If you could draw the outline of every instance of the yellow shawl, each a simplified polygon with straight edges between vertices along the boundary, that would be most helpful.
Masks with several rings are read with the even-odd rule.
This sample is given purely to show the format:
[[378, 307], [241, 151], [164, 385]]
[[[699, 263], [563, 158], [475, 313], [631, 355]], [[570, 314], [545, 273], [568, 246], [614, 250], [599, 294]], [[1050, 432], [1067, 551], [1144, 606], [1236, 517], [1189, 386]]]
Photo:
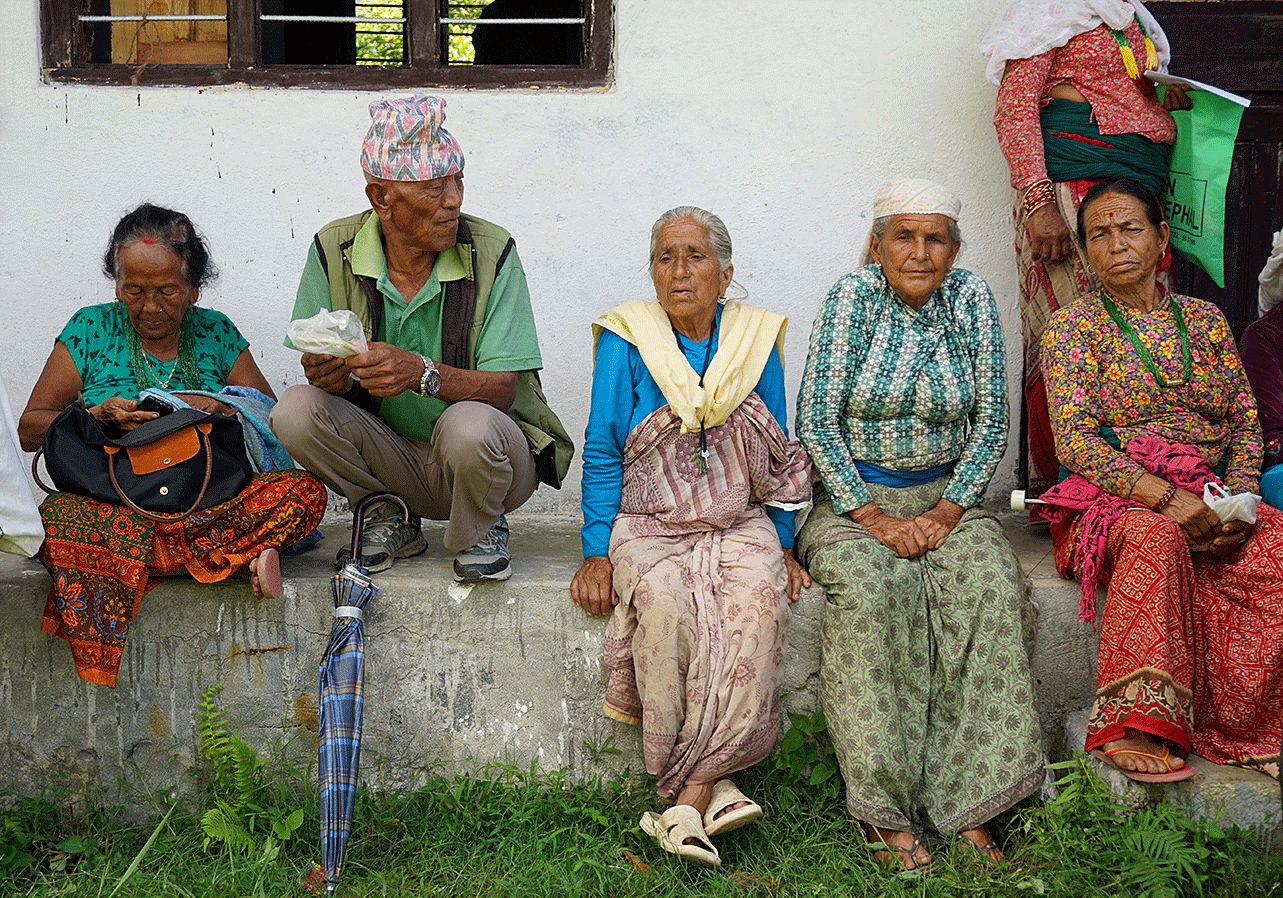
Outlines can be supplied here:
[[708, 428], [722, 424], [755, 387], [768, 360], [772, 346], [776, 347], [783, 365], [783, 344], [787, 323], [784, 316], [762, 309], [729, 302], [724, 307], [718, 332], [718, 346], [704, 377], [704, 388], [699, 386], [699, 375], [689, 363], [678, 345], [668, 316], [658, 301], [632, 300], [612, 309], [593, 323], [594, 347], [602, 330], [607, 329], [637, 347], [643, 361], [676, 416], [680, 419], [682, 432], [699, 431], [702, 422]]

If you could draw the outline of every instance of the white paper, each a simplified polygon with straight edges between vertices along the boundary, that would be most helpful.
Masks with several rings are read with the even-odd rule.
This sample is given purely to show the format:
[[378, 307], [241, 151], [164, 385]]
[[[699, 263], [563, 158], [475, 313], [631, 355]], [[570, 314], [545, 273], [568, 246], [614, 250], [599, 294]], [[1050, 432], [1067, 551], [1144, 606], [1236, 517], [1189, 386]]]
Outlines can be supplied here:
[[1155, 71], [1147, 71], [1144, 76], [1157, 84], [1168, 85], [1181, 85], [1191, 89], [1207, 91], [1229, 101], [1239, 104], [1245, 108], [1250, 107], [1252, 101], [1245, 97], [1200, 81]]

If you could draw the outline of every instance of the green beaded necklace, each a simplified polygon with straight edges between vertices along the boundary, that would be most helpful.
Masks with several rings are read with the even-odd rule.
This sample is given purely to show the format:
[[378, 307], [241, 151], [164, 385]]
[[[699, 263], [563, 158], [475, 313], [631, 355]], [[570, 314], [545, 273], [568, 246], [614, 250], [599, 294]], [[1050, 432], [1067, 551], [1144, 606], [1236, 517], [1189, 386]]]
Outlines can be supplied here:
[[162, 381], [152, 369], [145, 356], [137, 333], [129, 320], [123, 304], [118, 304], [118, 310], [129, 351], [131, 368], [136, 384], [141, 391], [154, 385], [162, 389], [168, 389], [176, 371], [180, 371], [183, 389], [200, 390], [201, 383], [195, 357], [191, 317], [185, 310], [180, 332], [177, 355], [168, 377]]
[[1103, 291], [1100, 294], [1103, 305], [1114, 322], [1136, 351], [1142, 364], [1151, 374], [1159, 385], [1165, 388], [1177, 387], [1186, 385], [1192, 377], [1192, 357], [1188, 329], [1178, 304], [1173, 297], [1168, 296], [1168, 304], [1181, 339], [1182, 375], [1179, 380], [1169, 380], [1159, 368], [1138, 335], [1109, 295]]

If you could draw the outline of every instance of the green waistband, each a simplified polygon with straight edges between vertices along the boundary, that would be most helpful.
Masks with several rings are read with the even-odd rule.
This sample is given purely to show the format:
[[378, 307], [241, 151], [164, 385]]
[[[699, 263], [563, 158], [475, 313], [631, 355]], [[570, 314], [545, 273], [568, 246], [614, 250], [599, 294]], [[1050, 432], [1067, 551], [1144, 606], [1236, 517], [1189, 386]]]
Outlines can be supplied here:
[[1101, 135], [1089, 104], [1053, 98], [1042, 109], [1041, 118], [1046, 166], [1050, 179], [1059, 182], [1083, 178], [1098, 179], [1129, 178], [1137, 181], [1157, 195], [1161, 194], [1168, 171], [1170, 147], [1153, 141], [1139, 134]]

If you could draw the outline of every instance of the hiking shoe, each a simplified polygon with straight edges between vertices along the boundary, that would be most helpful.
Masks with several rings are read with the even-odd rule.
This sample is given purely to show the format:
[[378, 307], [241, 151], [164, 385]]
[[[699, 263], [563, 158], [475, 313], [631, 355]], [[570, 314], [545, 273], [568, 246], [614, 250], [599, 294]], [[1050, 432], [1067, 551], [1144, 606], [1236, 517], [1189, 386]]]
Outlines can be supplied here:
[[505, 517], [501, 516], [484, 537], [475, 545], [458, 553], [453, 562], [455, 580], [461, 582], [476, 582], [507, 580], [511, 576], [510, 557], [507, 545], [509, 532]]
[[[420, 517], [411, 514], [410, 524], [402, 524], [400, 512], [385, 513], [376, 516], [373, 520], [367, 519], [363, 528], [361, 548], [361, 565], [371, 574], [390, 569], [395, 559], [412, 557], [423, 553], [428, 546], [421, 532]], [[350, 559], [350, 546], [342, 546], [336, 559], [336, 569], [341, 569]]]

